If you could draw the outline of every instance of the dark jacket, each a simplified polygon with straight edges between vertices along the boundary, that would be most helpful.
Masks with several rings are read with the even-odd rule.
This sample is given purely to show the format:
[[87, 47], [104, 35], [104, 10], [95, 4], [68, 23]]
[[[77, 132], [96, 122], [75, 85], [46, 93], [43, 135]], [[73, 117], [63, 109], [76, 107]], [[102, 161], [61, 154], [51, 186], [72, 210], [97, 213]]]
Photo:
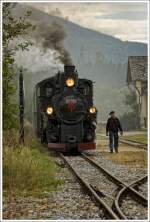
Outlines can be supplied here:
[[115, 117], [115, 118], [110, 117], [107, 122], [106, 127], [106, 133], [110, 132], [108, 131], [118, 132], [119, 129], [121, 132], [123, 131], [120, 123], [119, 119]]

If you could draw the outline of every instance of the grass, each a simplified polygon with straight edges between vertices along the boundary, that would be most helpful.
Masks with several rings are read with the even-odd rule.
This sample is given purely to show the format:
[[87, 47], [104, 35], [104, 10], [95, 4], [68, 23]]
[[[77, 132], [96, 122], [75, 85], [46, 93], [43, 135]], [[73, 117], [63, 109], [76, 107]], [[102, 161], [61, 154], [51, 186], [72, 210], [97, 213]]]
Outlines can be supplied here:
[[144, 134], [140, 134], [128, 135], [124, 135], [123, 138], [126, 139], [132, 140], [138, 142], [147, 143], [147, 133], [142, 133]]
[[[109, 137], [104, 136], [102, 135], [98, 135], [99, 143], [98, 141], [97, 149], [100, 150], [101, 154], [102, 155], [107, 159], [117, 164], [126, 165], [127, 165], [130, 167], [145, 168], [143, 169], [147, 168], [147, 157], [148, 155], [146, 150], [144, 150], [130, 146], [130, 145], [120, 143], [119, 146], [119, 153], [112, 153], [114, 154], [109, 153], [109, 149], [108, 147], [109, 141]], [[146, 137], [146, 133], [141, 133], [143, 134], [136, 134], [138, 135], [133, 134], [138, 138], [143, 135]]]
[[[132, 140], [138, 142], [147, 143], [147, 133], [146, 132], [144, 133], [139, 134], [125, 135], [121, 136], [122, 139], [127, 139]], [[97, 139], [101, 140], [102, 139], [106, 139], [106, 136], [98, 134], [97, 137]]]
[[105, 158], [114, 162], [117, 164], [121, 164], [130, 166], [137, 167], [147, 168], [147, 152], [145, 151], [137, 151], [139, 152], [133, 151], [122, 151], [116, 154], [115, 152], [114, 154], [106, 153], [103, 154]]
[[48, 156], [48, 151], [42, 147], [35, 138], [31, 137], [26, 138], [26, 144], [23, 146], [19, 146], [16, 132], [11, 132], [4, 133], [3, 158], [3, 186], [4, 196], [8, 196], [11, 194], [14, 196], [28, 196], [43, 197], [47, 195], [47, 193], [52, 191], [57, 190], [58, 186], [64, 182], [63, 180], [57, 179], [57, 175], [60, 171], [60, 168], [55, 164], [53, 159]]
[[97, 133], [96, 138], [98, 140], [100, 140], [103, 139], [101, 140], [106, 139], [106, 136], [98, 134]]

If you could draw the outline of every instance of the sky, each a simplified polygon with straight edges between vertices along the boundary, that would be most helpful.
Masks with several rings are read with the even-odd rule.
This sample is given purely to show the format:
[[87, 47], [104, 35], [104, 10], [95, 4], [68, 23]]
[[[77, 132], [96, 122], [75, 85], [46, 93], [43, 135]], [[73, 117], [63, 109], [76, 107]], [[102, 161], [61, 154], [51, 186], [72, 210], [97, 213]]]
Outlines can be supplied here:
[[147, 3], [141, 2], [111, 2], [100, 2], [98, 3], [27, 3], [31, 5], [31, 6], [41, 10], [49, 14], [61, 17], [87, 28], [91, 29], [113, 36], [120, 39], [124, 41], [128, 41], [147, 42], [148, 28], [148, 24], [147, 20], [148, 14], [148, 10]]

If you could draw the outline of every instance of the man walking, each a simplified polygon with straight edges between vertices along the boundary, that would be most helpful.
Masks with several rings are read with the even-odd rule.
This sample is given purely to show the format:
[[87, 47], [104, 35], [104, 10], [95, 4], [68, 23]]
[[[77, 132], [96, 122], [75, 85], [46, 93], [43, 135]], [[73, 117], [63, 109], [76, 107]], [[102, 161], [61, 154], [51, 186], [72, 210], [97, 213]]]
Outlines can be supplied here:
[[110, 152], [113, 153], [113, 148], [114, 148], [116, 153], [118, 153], [118, 141], [119, 137], [118, 135], [118, 131], [120, 131], [121, 136], [123, 133], [123, 132], [119, 119], [115, 116], [115, 112], [113, 111], [112, 111], [108, 114], [110, 115], [110, 119], [109, 117], [106, 125], [106, 133], [107, 137], [109, 132], [109, 144]]

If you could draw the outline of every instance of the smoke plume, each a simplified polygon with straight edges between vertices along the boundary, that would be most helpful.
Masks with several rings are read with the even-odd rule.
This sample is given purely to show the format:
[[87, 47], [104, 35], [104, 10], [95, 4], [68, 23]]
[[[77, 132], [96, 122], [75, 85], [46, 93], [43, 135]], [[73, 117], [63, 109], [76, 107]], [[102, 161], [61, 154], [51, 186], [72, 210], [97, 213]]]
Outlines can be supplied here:
[[46, 25], [42, 23], [41, 23], [37, 25], [35, 38], [37, 42], [45, 51], [49, 49], [51, 49], [59, 52], [58, 57], [59, 60], [65, 65], [69, 65], [73, 64], [71, 57], [69, 53], [64, 47], [64, 41], [66, 37], [66, 34], [64, 29], [62, 25], [59, 23], [55, 21], [53, 21], [50, 25]]

